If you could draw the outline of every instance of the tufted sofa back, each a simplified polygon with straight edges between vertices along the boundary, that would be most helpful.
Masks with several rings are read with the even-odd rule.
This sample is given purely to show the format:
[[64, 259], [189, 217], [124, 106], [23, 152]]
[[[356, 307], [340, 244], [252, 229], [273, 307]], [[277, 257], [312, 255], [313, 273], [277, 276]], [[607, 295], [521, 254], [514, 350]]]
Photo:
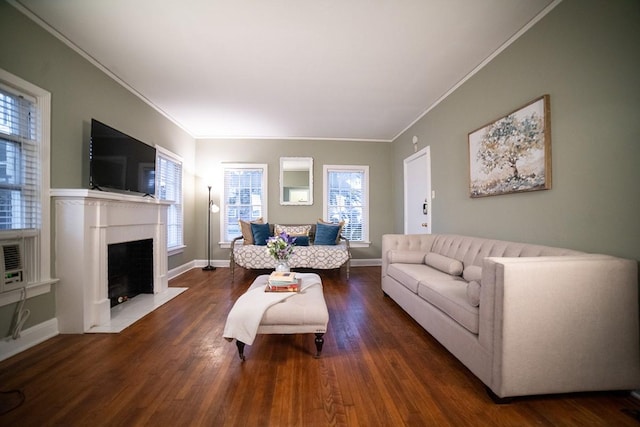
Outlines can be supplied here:
[[430, 251], [461, 261], [465, 267], [471, 265], [481, 266], [485, 257], [527, 257], [550, 256], [579, 255], [585, 253], [568, 249], [514, 242], [488, 239], [476, 237], [446, 234], [434, 235], [434, 239]]
[[472, 265], [481, 266], [485, 257], [527, 257], [550, 256], [581, 255], [585, 253], [574, 250], [538, 245], [451, 234], [417, 234], [413, 235], [393, 234], [383, 235], [381, 255], [382, 259], [383, 275], [386, 274], [386, 268], [388, 264], [387, 252], [391, 250], [408, 251], [433, 252], [461, 261], [465, 267]]

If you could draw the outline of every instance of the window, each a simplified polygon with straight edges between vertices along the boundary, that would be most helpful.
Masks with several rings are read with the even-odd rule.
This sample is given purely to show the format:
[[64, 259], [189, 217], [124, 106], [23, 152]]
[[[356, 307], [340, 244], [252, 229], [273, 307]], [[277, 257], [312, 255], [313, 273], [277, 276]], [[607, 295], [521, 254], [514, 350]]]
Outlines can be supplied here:
[[168, 206], [167, 219], [167, 245], [170, 256], [180, 250], [184, 247], [183, 232], [183, 203], [182, 180], [182, 162], [180, 158], [162, 147], [156, 146], [157, 152], [156, 195], [158, 199], [173, 202]]
[[0, 240], [21, 240], [24, 246], [25, 272], [27, 284], [33, 284], [50, 278], [50, 239], [49, 162], [42, 159], [49, 159], [50, 97], [49, 93], [5, 71], [0, 69]]
[[369, 166], [325, 165], [323, 169], [323, 189], [324, 193], [323, 202], [323, 209], [324, 219], [333, 222], [345, 221], [342, 234], [352, 242], [369, 243], [369, 226], [368, 222], [369, 214], [368, 195], [369, 179]]
[[221, 224], [221, 234], [223, 241], [228, 242], [241, 235], [239, 220], [250, 221], [261, 217], [266, 218], [267, 214], [267, 164], [223, 164], [224, 182], [221, 204], [222, 219]]

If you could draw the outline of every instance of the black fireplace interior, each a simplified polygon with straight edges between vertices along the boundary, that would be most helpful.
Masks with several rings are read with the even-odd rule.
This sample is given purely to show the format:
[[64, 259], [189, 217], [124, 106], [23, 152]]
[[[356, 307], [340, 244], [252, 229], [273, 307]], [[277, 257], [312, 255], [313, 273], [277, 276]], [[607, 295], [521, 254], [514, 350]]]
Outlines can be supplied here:
[[137, 295], [143, 293], [153, 293], [153, 239], [145, 239], [108, 245], [108, 296], [112, 307], [132, 298]]

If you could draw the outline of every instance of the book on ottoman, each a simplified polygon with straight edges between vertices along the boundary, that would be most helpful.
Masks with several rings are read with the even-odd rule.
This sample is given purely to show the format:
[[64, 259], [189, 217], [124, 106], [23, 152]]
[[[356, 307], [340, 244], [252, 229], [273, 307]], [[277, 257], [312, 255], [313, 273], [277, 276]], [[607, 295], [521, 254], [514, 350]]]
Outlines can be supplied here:
[[265, 291], [270, 292], [297, 292], [299, 288], [299, 282], [294, 272], [281, 272], [275, 271], [270, 274], [268, 279], [267, 284]]

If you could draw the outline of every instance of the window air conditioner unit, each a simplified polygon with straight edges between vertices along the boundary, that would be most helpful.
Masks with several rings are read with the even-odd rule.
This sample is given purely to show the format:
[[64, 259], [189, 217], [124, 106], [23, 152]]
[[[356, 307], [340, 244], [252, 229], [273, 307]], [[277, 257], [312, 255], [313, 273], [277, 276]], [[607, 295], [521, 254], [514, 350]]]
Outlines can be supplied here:
[[1, 275], [0, 284], [0, 291], [3, 292], [14, 290], [25, 286], [24, 277], [25, 273], [23, 263], [23, 245], [22, 241], [5, 241], [0, 243], [0, 271]]

